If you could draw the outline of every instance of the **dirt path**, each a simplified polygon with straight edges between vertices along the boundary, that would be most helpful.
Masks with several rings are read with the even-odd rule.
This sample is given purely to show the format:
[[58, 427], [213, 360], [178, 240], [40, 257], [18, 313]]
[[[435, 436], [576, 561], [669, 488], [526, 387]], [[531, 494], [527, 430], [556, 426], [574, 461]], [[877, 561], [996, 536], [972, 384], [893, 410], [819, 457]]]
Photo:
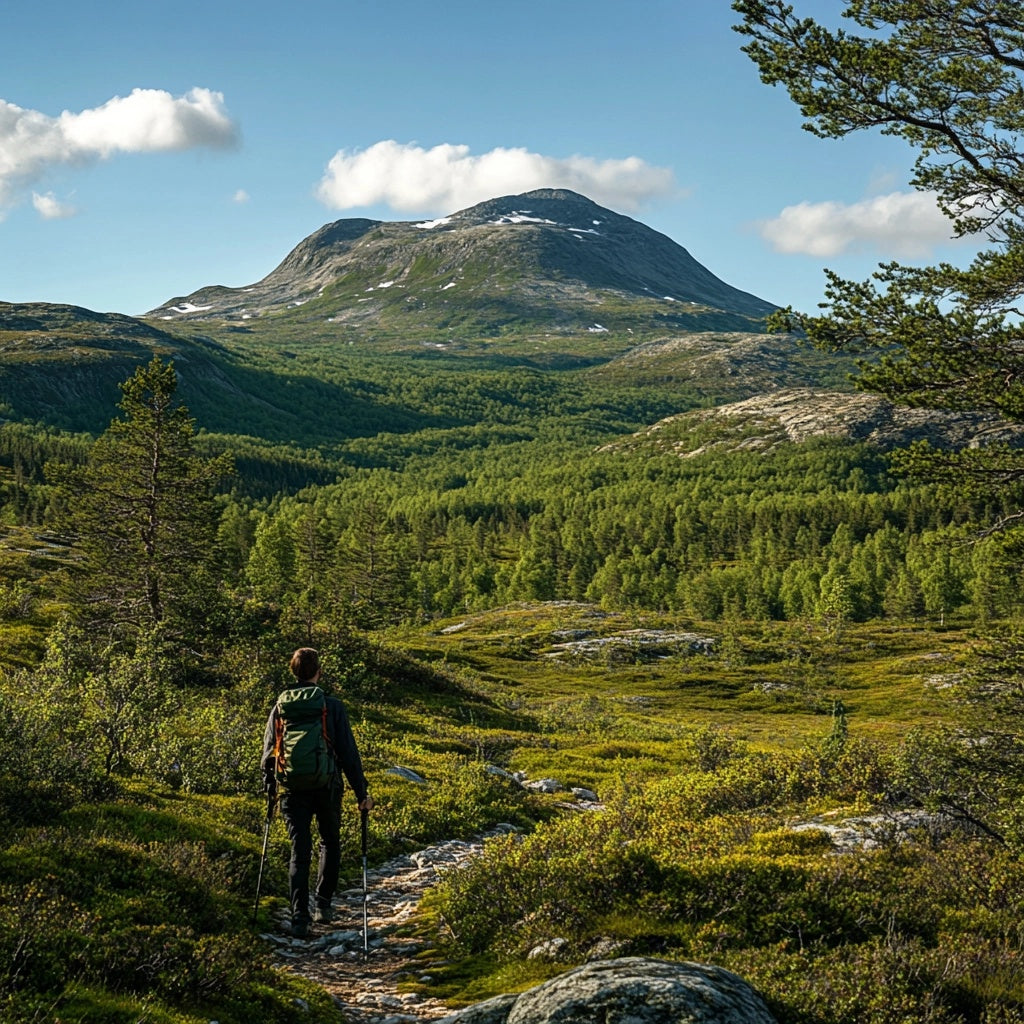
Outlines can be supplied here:
[[[474, 841], [448, 841], [407, 856], [399, 857], [367, 873], [368, 956], [363, 954], [363, 887], [343, 891], [334, 898], [335, 921], [329, 925], [314, 925], [308, 940], [287, 937], [287, 916], [280, 921], [280, 933], [266, 935], [283, 967], [318, 983], [331, 993], [353, 1024], [404, 1024], [441, 1018], [452, 1011], [440, 1001], [398, 991], [399, 982], [412, 977], [429, 978], [429, 957], [423, 959], [424, 947], [401, 934], [401, 927], [414, 915], [423, 892], [437, 881], [439, 876], [480, 851], [485, 835]], [[500, 826], [491, 835], [511, 830], [511, 826]]]

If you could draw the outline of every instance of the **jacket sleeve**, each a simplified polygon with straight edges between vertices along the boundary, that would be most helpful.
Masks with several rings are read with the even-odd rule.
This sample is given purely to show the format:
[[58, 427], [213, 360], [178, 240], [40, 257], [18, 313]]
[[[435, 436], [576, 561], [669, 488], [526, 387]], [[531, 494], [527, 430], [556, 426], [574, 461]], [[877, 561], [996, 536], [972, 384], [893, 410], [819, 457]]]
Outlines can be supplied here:
[[261, 761], [261, 769], [265, 778], [273, 778], [276, 767], [274, 754], [275, 736], [275, 715], [276, 705], [271, 711], [266, 724]]
[[367, 795], [368, 785], [364, 774], [360, 756], [346, 711], [341, 702], [335, 698], [329, 699], [330, 714], [329, 721], [337, 762], [355, 795], [357, 802], [362, 802]]

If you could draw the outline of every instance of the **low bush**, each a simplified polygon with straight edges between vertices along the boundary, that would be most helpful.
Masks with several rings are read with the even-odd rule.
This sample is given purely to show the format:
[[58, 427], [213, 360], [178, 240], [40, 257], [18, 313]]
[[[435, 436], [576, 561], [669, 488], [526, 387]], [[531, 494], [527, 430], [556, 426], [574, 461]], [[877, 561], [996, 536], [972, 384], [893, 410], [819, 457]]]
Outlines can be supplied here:
[[458, 836], [467, 836], [483, 832], [502, 822], [526, 824], [528, 818], [526, 812], [530, 799], [519, 786], [505, 777], [488, 772], [483, 763], [455, 755], [431, 755], [421, 752], [414, 769], [425, 774], [425, 785], [401, 780], [384, 772], [375, 774], [373, 789], [378, 804], [373, 814], [373, 827], [392, 840], [401, 838], [423, 844]]
[[722, 963], [748, 978], [767, 995], [779, 1019], [795, 1024], [1016, 1022], [1024, 1021], [1024, 866], [1011, 850], [961, 834], [939, 840], [933, 834], [839, 854], [824, 830], [792, 830], [784, 824], [809, 805], [792, 801], [793, 794], [834, 801], [841, 797], [864, 799], [863, 784], [883, 785], [882, 759], [871, 751], [830, 751], [750, 756], [741, 752], [714, 758], [714, 767], [618, 794], [604, 811], [557, 819], [524, 836], [491, 841], [479, 860], [446, 877], [427, 903], [460, 956], [498, 955], [501, 964], [522, 963], [533, 948], [554, 937], [567, 939], [559, 961], [578, 964], [600, 945], [628, 953]]
[[81, 748], [67, 744], [53, 723], [0, 694], [0, 718], [4, 723], [5, 756], [0, 759], [0, 819], [9, 825], [32, 824], [50, 821], [63, 810], [113, 793], [116, 787]]
[[[342, 1022], [327, 993], [275, 971], [266, 944], [251, 932], [249, 924], [259, 852], [258, 832], [225, 826], [223, 801], [155, 794], [140, 787], [127, 790], [119, 802], [81, 807], [57, 817], [50, 825], [9, 834], [0, 858], [0, 1019], [16, 1024], [49, 1020], [86, 1020], [100, 1024], [132, 1024], [140, 1020], [178, 1024], [201, 1019], [230, 1024], [248, 1024], [253, 1020], [290, 1024], [311, 1020]], [[234, 818], [256, 819], [236, 800]], [[310, 1009], [303, 1011], [295, 1000], [299, 994]]]

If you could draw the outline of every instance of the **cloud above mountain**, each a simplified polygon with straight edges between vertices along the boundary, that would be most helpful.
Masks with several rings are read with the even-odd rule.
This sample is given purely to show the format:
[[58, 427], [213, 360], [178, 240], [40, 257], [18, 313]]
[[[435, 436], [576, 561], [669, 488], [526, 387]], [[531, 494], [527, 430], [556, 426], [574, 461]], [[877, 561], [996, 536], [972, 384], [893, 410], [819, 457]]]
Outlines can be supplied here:
[[[66, 111], [55, 117], [0, 100], [0, 216], [20, 199], [54, 167], [86, 165], [124, 153], [146, 153], [183, 150], [198, 147], [227, 147], [237, 142], [237, 129], [225, 109], [222, 93], [196, 87], [178, 98], [163, 90], [135, 89], [127, 97], [115, 97], [98, 107], [77, 112]], [[68, 209], [48, 192], [34, 204], [43, 216], [54, 216], [54, 211]]]
[[42, 218], [48, 220], [66, 219], [75, 215], [77, 211], [74, 207], [57, 199], [51, 191], [44, 194], [33, 192], [32, 197], [32, 204]]
[[807, 254], [818, 257], [832, 257], [849, 251], [873, 248], [900, 258], [927, 258], [937, 245], [948, 244], [954, 234], [952, 223], [940, 210], [934, 194], [922, 192], [893, 192], [849, 204], [833, 201], [813, 203], [805, 202], [784, 208], [779, 215], [758, 225], [761, 236], [778, 252]]
[[428, 149], [387, 139], [362, 150], [340, 151], [332, 157], [315, 193], [327, 207], [339, 210], [383, 204], [400, 211], [419, 214], [448, 213], [502, 195], [517, 194], [539, 188], [566, 188], [584, 194], [598, 203], [619, 210], [634, 210], [645, 201], [679, 193], [671, 169], [652, 166], [636, 156], [606, 161], [583, 156], [560, 158], [534, 153], [522, 148], [497, 148], [481, 154], [472, 154], [468, 146], [444, 143]]

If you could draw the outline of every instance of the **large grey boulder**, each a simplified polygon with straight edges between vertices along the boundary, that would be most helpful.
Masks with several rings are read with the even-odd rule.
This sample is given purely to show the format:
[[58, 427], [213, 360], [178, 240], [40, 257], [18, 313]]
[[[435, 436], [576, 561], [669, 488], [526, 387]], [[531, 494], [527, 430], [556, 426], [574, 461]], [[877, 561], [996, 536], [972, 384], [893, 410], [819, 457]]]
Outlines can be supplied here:
[[634, 957], [591, 962], [569, 971], [515, 997], [506, 995], [465, 1009], [443, 1018], [439, 1024], [593, 1024], [596, 1020], [608, 1024], [777, 1024], [761, 997], [742, 978], [718, 966]]

